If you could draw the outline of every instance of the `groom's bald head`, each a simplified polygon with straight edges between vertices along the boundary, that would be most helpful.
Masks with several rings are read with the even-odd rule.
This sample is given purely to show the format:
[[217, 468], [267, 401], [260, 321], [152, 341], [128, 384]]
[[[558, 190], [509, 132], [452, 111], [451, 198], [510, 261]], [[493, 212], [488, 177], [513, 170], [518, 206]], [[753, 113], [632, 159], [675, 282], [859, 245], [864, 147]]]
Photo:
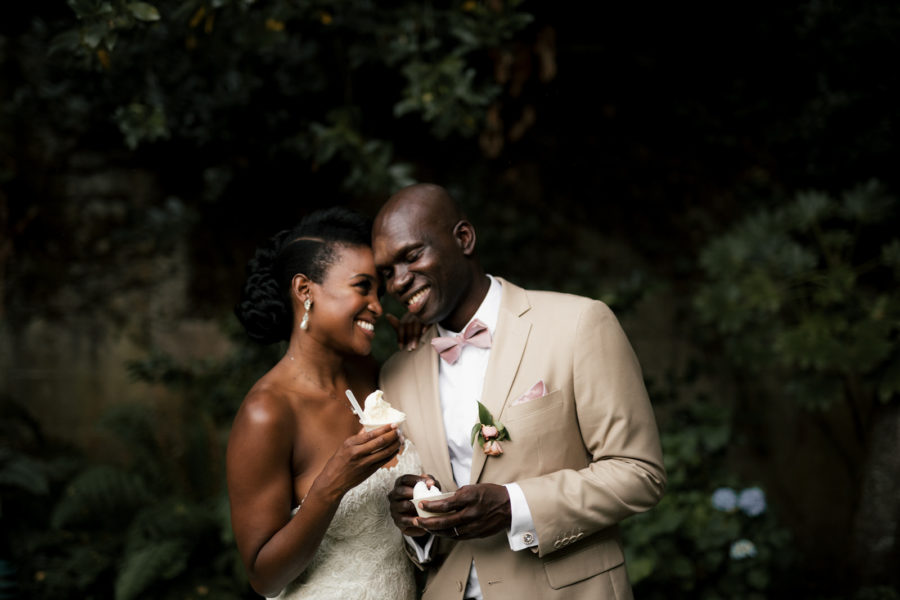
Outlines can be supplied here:
[[389, 292], [427, 323], [439, 322], [455, 331], [459, 320], [464, 318], [459, 327], [464, 325], [483, 299], [481, 280], [487, 281], [475, 254], [475, 232], [458, 205], [446, 190], [438, 185], [423, 183], [403, 188], [388, 199], [375, 218], [373, 229], [373, 248], [377, 267]]
[[410, 216], [415, 216], [442, 228], [446, 227], [450, 229], [459, 221], [465, 219], [464, 215], [458, 204], [443, 187], [428, 183], [420, 183], [403, 188], [390, 197], [380, 210], [376, 217], [374, 229], [378, 229], [379, 221], [390, 218], [396, 213], [405, 213]]

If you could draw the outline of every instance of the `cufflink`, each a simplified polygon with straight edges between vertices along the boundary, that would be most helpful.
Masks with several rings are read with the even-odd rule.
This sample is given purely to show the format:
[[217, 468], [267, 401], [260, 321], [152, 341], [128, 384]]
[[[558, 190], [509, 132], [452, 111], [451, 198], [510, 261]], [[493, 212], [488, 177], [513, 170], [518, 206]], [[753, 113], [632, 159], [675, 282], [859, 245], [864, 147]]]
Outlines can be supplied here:
[[534, 535], [530, 532], [525, 532], [522, 537], [522, 541], [526, 544], [532, 544], [534, 541]]

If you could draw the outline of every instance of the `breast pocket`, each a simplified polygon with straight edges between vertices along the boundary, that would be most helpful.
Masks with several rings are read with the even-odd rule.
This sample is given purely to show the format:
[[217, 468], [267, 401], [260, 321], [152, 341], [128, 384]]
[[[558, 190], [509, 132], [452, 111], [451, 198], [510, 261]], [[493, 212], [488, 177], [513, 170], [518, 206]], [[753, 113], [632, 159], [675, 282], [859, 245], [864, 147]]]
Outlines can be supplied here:
[[542, 422], [546, 424], [546, 420], [556, 411], [557, 412], [562, 408], [564, 399], [560, 389], [520, 405], [507, 407], [500, 418], [502, 422], [511, 432], [515, 429], [528, 430], [535, 426], [539, 426]]
[[537, 476], [566, 466], [569, 458], [566, 454], [572, 452], [571, 444], [562, 442], [577, 434], [573, 405], [566, 401], [566, 395], [561, 389], [523, 404], [508, 407], [503, 413], [501, 421], [508, 431], [511, 439], [510, 444], [503, 447], [511, 453], [523, 452], [525, 457], [517, 466], [521, 471], [516, 474], [520, 477], [528, 477]]

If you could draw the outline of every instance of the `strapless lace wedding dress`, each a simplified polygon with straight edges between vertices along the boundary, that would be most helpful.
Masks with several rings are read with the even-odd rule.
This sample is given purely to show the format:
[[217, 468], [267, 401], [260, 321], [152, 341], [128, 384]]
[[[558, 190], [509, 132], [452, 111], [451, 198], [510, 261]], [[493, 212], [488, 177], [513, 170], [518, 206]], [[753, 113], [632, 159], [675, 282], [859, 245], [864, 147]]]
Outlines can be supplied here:
[[404, 551], [405, 541], [391, 519], [387, 495], [401, 474], [420, 474], [422, 470], [421, 462], [414, 446], [408, 439], [396, 465], [378, 470], [362, 483], [345, 494], [317, 551], [304, 573], [285, 588], [277, 598], [285, 600], [313, 599], [318, 600], [412, 600], [416, 597], [412, 564]]

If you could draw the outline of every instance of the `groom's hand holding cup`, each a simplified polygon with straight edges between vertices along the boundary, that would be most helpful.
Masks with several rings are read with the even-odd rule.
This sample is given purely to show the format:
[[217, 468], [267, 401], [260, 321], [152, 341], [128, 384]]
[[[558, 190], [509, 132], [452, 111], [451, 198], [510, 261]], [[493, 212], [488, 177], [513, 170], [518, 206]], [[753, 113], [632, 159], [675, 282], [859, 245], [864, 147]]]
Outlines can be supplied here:
[[510, 527], [511, 517], [509, 494], [504, 486], [487, 483], [462, 486], [449, 498], [432, 501], [426, 506], [427, 510], [437, 513], [448, 513], [444, 515], [418, 519], [418, 525], [429, 533], [454, 539], [469, 539], [487, 537]]
[[413, 491], [416, 483], [423, 480], [430, 487], [436, 487], [440, 490], [440, 484], [430, 475], [421, 476], [406, 474], [396, 479], [394, 487], [388, 495], [391, 515], [394, 522], [404, 535], [415, 537], [426, 535], [430, 532], [418, 526], [418, 514], [414, 505], [411, 501], [413, 497]]

